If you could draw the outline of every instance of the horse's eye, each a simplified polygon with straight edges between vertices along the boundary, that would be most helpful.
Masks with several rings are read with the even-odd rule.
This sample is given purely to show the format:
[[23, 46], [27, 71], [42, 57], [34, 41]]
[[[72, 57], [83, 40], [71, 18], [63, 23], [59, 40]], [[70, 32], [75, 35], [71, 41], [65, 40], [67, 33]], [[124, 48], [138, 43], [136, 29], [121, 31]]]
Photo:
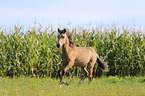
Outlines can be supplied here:
[[62, 36], [60, 37], [64, 38], [66, 37]]
[[58, 38], [66, 38], [62, 35], [59, 35]]

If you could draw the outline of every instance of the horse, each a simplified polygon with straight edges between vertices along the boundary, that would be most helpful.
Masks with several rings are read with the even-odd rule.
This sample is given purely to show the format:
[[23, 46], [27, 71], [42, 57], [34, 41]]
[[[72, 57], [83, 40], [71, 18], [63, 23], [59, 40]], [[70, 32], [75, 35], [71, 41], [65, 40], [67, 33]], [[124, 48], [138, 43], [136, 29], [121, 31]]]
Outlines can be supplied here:
[[64, 76], [66, 72], [69, 68], [73, 66], [80, 67], [83, 71], [84, 75], [80, 81], [79, 80], [79, 84], [81, 84], [83, 80], [87, 77], [89, 78], [89, 85], [92, 80], [92, 76], [93, 70], [94, 65], [96, 62], [97, 61], [99, 67], [102, 71], [107, 72], [109, 71], [108, 65], [99, 58], [99, 56], [92, 47], [79, 47], [75, 46], [71, 39], [72, 39], [70, 35], [67, 31], [67, 29], [63, 28], [65, 29], [61, 30], [58, 27], [58, 33], [59, 33], [58, 37], [58, 41], [57, 46], [58, 48], [62, 49], [62, 65], [58, 71], [58, 75], [60, 79], [60, 88], [62, 83], [63, 84], [69, 85], [69, 83], [63, 81]]

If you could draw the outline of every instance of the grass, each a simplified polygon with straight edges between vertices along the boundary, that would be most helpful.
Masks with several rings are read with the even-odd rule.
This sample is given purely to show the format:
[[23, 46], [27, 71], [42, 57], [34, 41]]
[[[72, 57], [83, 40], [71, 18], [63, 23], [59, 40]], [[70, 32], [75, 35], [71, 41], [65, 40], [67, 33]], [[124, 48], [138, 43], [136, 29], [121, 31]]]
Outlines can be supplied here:
[[142, 90], [145, 90], [145, 77], [130, 77], [120, 78], [111, 76], [107, 78], [103, 77], [99, 78], [94, 78], [90, 85], [88, 85], [88, 79], [84, 79], [86, 80], [79, 86], [78, 84], [79, 80], [80, 79], [75, 77], [73, 78], [64, 78], [64, 81], [66, 81], [70, 83], [70, 85], [68, 86], [64, 85], [63, 84], [61, 88], [59, 88], [59, 79], [45, 78], [41, 78], [23, 77], [24, 76], [17, 78], [14, 79], [6, 77], [7, 78], [1, 77], [0, 78], [0, 96], [42, 96], [82, 96], [82, 95], [86, 96], [90, 95], [95, 96], [135, 96], [145, 96], [145, 91]]

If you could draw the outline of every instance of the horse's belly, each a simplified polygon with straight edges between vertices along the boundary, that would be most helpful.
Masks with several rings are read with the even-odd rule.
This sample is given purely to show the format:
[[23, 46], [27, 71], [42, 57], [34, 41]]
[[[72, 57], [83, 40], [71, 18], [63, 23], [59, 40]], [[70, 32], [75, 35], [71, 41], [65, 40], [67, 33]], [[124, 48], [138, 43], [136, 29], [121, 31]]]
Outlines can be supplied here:
[[81, 67], [87, 65], [88, 62], [89, 64], [90, 59], [76, 59], [74, 65], [75, 66], [80, 66]]

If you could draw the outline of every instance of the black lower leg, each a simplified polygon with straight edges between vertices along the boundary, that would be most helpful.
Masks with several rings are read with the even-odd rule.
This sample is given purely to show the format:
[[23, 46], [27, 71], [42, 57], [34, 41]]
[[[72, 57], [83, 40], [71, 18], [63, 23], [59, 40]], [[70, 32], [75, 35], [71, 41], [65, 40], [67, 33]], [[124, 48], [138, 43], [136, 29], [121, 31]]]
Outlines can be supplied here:
[[58, 70], [58, 75], [60, 79], [60, 70]]
[[92, 77], [89, 77], [89, 85], [92, 80]]
[[64, 76], [66, 72], [63, 70], [62, 72], [62, 76], [60, 78], [60, 84], [64, 84], [69, 85], [69, 83], [63, 81]]
[[88, 76], [84, 75], [81, 80], [83, 81], [83, 80]]
[[65, 71], [63, 69], [62, 74], [62, 76], [60, 76], [60, 82], [64, 81], [63, 80], [64, 74], [65, 76]]
[[81, 79], [79, 82], [79, 84], [81, 84], [83, 80], [87, 77], [86, 73]]
[[82, 69], [84, 73], [84, 75], [81, 79], [79, 83], [81, 83], [89, 74], [86, 68], [87, 67], [82, 67]]

